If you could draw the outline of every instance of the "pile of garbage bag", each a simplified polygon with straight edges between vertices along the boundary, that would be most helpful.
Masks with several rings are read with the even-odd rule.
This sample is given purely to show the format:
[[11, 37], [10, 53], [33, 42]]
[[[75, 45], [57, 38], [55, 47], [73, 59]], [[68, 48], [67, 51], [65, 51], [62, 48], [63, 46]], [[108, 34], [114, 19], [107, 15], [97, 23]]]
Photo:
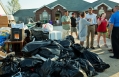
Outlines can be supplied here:
[[8, 62], [7, 60], [6, 62], [6, 58], [2, 60], [3, 64], [0, 68], [1, 74], [0, 72], [0, 77], [92, 77], [99, 74], [97, 73], [100, 72], [105, 72], [103, 71], [110, 67], [110, 65], [104, 62], [98, 55], [94, 53], [89, 51], [83, 47], [79, 44], [76, 44], [73, 37], [71, 36], [67, 36], [66, 39], [62, 40], [53, 40], [35, 41], [31, 42], [25, 45], [23, 49], [22, 48], [22, 52], [24, 56], [23, 58], [20, 58], [12, 56], [12, 59], [11, 57], [7, 57]]

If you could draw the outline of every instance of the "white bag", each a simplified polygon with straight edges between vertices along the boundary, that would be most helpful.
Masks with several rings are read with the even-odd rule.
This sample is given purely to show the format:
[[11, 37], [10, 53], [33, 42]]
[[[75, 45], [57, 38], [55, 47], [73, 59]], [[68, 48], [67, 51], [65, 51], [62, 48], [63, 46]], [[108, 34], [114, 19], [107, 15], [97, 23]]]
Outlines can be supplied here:
[[45, 32], [49, 32], [53, 31], [53, 25], [52, 25], [48, 23], [47, 24], [43, 24], [42, 27], [42, 31]]

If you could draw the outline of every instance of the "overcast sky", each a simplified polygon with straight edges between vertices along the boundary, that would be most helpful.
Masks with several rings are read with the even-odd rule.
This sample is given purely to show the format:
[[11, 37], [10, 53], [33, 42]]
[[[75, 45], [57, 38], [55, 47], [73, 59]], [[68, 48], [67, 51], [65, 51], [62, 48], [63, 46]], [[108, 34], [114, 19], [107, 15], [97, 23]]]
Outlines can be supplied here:
[[[27, 9], [38, 8], [44, 5], [46, 5], [56, 0], [19, 0], [20, 6], [21, 4], [21, 9]], [[7, 7], [7, 2], [11, 0], [1, 0], [5, 7], [6, 5]], [[98, 1], [96, 0], [86, 0], [84, 1], [91, 2]], [[119, 4], [119, 0], [112, 0], [110, 1], [118, 2]], [[69, 0], [67, 0], [67, 1], [68, 1]], [[72, 1], [73, 1], [74, 0], [72, 0]], [[80, 1], [81, 0], [79, 0], [79, 1]]]

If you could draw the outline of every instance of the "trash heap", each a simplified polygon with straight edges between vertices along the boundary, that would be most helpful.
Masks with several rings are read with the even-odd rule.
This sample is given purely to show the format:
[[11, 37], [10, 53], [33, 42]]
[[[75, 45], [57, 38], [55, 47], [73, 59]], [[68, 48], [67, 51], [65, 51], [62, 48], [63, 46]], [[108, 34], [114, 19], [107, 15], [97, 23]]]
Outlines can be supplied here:
[[0, 68], [0, 77], [92, 77], [99, 74], [97, 73], [100, 72], [104, 72], [106, 69], [110, 67], [110, 65], [105, 63], [98, 55], [94, 53], [87, 50], [79, 44], [76, 44], [73, 37], [71, 36], [67, 36], [65, 40], [59, 41], [61, 40], [57, 40], [37, 41], [31, 42], [27, 44], [26, 44], [22, 50], [23, 56], [24, 54], [24, 58], [18, 58], [13, 56], [9, 56], [1, 61], [4, 62]]

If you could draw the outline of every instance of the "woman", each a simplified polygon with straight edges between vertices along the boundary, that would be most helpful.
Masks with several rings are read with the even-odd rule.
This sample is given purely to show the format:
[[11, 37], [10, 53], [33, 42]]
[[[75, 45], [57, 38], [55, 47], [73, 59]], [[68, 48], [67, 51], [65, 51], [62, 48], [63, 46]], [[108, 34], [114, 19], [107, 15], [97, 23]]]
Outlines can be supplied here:
[[87, 32], [87, 26], [90, 25], [91, 25], [92, 20], [91, 19], [87, 21], [85, 18], [86, 14], [85, 12], [82, 12], [80, 15], [79, 28], [79, 35], [80, 45], [84, 46], [82, 45], [84, 45], [84, 41], [86, 40]]
[[97, 47], [100, 48], [99, 41], [100, 41], [100, 37], [102, 34], [103, 38], [105, 47], [109, 48], [108, 47], [106, 43], [106, 38], [107, 28], [108, 22], [106, 18], [106, 13], [102, 13], [100, 17], [98, 19], [98, 26], [97, 30], [98, 34], [97, 41]]

